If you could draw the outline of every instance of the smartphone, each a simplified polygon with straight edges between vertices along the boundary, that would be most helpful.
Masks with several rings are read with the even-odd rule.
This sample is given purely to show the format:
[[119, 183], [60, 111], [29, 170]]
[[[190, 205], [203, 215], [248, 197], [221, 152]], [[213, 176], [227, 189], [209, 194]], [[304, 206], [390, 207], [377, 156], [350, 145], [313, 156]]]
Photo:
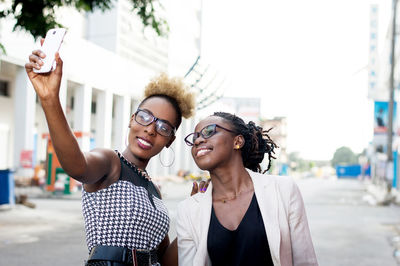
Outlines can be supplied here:
[[39, 70], [34, 68], [33, 71], [36, 73], [47, 73], [51, 71], [52, 70], [55, 59], [55, 54], [59, 49], [66, 33], [66, 29], [64, 28], [56, 28], [54, 29], [50, 29], [47, 33], [45, 39], [41, 48], [41, 50], [46, 56], [47, 57], [41, 59], [44, 63]]

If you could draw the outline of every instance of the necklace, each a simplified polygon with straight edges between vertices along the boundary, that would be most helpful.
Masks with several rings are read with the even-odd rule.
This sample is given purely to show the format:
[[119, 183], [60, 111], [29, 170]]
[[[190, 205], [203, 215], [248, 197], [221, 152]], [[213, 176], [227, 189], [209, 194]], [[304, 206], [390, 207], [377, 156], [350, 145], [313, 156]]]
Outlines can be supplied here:
[[129, 161], [119, 152], [118, 153], [119, 157], [123, 159], [123, 160], [128, 166], [134, 170], [143, 177], [149, 181], [151, 181], [151, 177], [148, 174], [146, 170], [141, 169]]
[[235, 193], [235, 195], [229, 197], [225, 197], [217, 199], [214, 199], [214, 201], [221, 201], [222, 203], [226, 203], [228, 201], [235, 199], [242, 194], [248, 193], [249, 192], [254, 191], [254, 187], [251, 188], [251, 189], [243, 191], [239, 191], [238, 193]]
[[137, 171], [142, 175], [149, 181], [150, 181], [152, 180], [150, 176], [148, 174], [146, 170], [141, 169], [137, 167], [136, 166]]

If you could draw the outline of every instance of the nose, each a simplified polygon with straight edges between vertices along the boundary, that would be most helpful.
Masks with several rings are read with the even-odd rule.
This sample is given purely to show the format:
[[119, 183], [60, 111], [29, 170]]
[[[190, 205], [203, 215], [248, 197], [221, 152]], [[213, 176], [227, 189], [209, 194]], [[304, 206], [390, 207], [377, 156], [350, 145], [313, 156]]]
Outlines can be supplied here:
[[156, 126], [154, 122], [153, 120], [153, 122], [149, 124], [149, 125], [145, 127], [145, 133], [146, 131], [149, 135], [154, 136], [156, 133]]
[[199, 135], [195, 140], [193, 144], [195, 145], [193, 146], [197, 146], [200, 145], [200, 144], [205, 142], [205, 140], [201, 134], [199, 134]]

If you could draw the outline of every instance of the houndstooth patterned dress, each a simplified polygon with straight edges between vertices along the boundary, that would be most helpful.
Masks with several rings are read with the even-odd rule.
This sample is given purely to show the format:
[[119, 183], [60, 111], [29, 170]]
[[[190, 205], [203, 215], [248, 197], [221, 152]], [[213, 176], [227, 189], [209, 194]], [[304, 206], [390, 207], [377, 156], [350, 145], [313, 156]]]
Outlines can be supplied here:
[[118, 152], [121, 163], [121, 172], [120, 179], [115, 183], [104, 189], [91, 193], [83, 190], [82, 203], [86, 234], [86, 240], [89, 251], [94, 247], [98, 245], [117, 246], [126, 247], [130, 249], [146, 249], [151, 250], [156, 248], [165, 237], [169, 229], [169, 221], [168, 212], [162, 201], [158, 192], [153, 183], [145, 178], [134, 165], [129, 162]]

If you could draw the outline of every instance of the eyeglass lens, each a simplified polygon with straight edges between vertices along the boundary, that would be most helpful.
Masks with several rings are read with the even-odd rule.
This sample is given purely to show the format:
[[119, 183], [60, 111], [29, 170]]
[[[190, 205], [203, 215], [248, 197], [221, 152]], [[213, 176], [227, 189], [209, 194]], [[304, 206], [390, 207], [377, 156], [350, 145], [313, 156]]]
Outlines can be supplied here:
[[160, 135], [165, 136], [171, 136], [173, 133], [174, 129], [167, 123], [155, 117], [151, 114], [143, 110], [138, 110], [136, 113], [135, 118], [136, 122], [144, 126], [150, 125], [154, 120], [156, 124], [156, 130]]
[[209, 138], [215, 134], [216, 132], [216, 125], [208, 125], [199, 132], [192, 133], [192, 142], [189, 144], [193, 145], [197, 138], [201, 136], [200, 135], [205, 139]]

